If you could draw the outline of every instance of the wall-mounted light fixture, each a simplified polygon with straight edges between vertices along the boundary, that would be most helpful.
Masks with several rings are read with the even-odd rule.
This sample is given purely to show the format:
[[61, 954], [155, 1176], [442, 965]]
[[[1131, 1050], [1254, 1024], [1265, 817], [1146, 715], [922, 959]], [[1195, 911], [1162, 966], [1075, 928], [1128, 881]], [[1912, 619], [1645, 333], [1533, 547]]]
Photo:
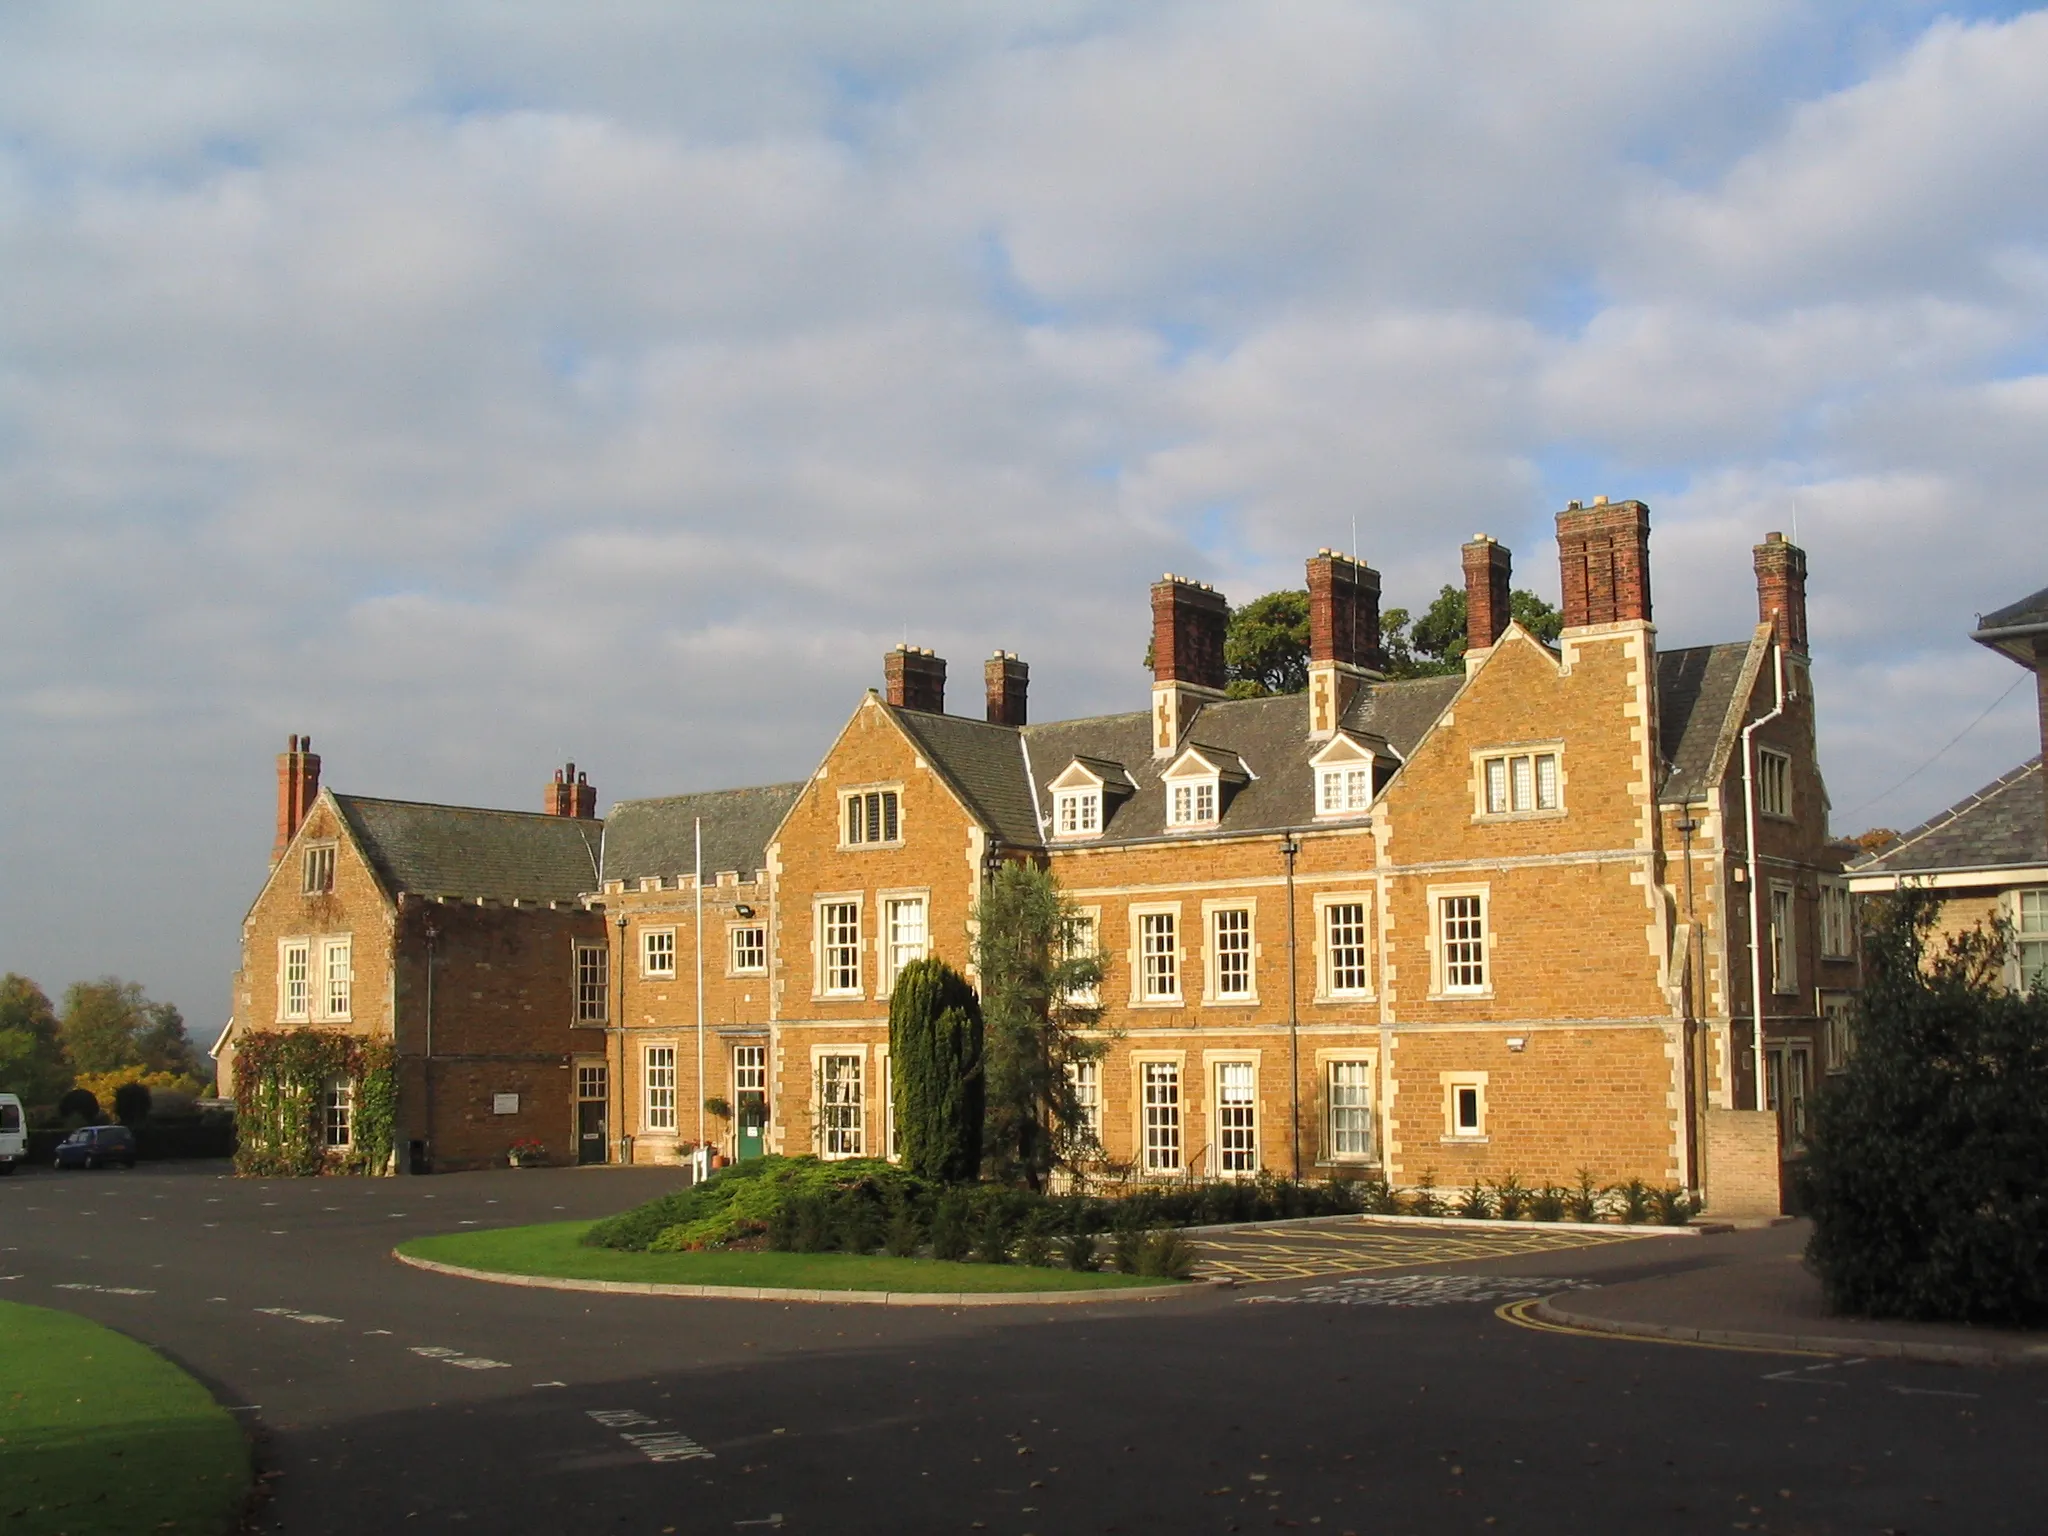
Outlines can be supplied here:
[[737, 903], [734, 909], [737, 915], [742, 918], [752, 918], [755, 914], [752, 906], [745, 903]]
[[1526, 1037], [1520, 1036], [1506, 1038], [1506, 1046], [1512, 1052], [1522, 1052], [1526, 1046]]

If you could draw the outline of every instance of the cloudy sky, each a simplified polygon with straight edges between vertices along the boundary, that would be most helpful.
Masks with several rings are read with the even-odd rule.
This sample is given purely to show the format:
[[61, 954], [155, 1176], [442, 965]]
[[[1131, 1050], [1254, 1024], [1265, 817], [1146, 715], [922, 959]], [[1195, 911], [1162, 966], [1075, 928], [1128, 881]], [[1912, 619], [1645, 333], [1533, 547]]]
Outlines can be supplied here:
[[1666, 646], [1743, 637], [1755, 616], [1748, 546], [1782, 528], [1810, 549], [1824, 756], [1840, 831], [1912, 823], [2037, 750], [2025, 673], [1966, 641], [1975, 616], [2048, 583], [2048, 13], [1910, 4], [1251, 5], [349, 4], [140, 6], [16, 0], [0, 16], [0, 966], [61, 986], [109, 970], [141, 980], [211, 1039], [274, 828], [274, 757], [289, 731], [311, 732], [338, 789], [534, 809], [551, 768], [572, 756], [611, 799], [801, 775], [901, 638], [937, 647], [970, 695], [994, 646], [1030, 660], [1037, 717], [1142, 706], [1147, 582], [1167, 568], [1213, 580], [1237, 601], [1298, 580], [1306, 553], [1353, 543], [1385, 575], [1389, 604], [1419, 605], [1458, 572], [1457, 543], [1483, 529], [1515, 549], [1521, 583], [1556, 599], [1551, 517], [1569, 498], [1639, 495], [1653, 506], [1656, 615]]

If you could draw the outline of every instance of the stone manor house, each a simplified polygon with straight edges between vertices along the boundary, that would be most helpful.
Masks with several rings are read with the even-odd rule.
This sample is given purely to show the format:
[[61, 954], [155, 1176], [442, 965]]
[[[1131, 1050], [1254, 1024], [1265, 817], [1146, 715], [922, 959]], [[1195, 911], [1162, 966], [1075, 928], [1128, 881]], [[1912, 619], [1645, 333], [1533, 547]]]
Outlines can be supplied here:
[[[274, 864], [247, 918], [222, 1069], [241, 1030], [312, 1026], [388, 1034], [400, 1055], [399, 1163], [421, 1171], [501, 1161], [514, 1139], [538, 1140], [556, 1161], [675, 1162], [702, 1136], [729, 1155], [887, 1156], [892, 1146], [887, 1016], [892, 977], [928, 952], [967, 969], [970, 913], [983, 881], [1006, 860], [1046, 864], [1081, 914], [1076, 940], [1100, 955], [1103, 1055], [1077, 1081], [1107, 1164], [1132, 1178], [1383, 1175], [1395, 1184], [1644, 1179], [1702, 1190], [1718, 1210], [1776, 1208], [1782, 1159], [1798, 1154], [1806, 1096], [1858, 977], [1853, 917], [1815, 751], [1803, 552], [1774, 533], [1755, 549], [1758, 619], [1732, 642], [1662, 652], [1652, 620], [1648, 507], [1602, 499], [1558, 514], [1564, 629], [1552, 647], [1509, 618], [1510, 551], [1483, 534], [1463, 547], [1470, 638], [1462, 675], [1398, 680], [1383, 675], [1377, 571], [1325, 549], [1307, 562], [1313, 637], [1306, 694], [1233, 701], [1224, 692], [1225, 597], [1171, 574], [1151, 587], [1154, 681], [1128, 714], [1034, 724], [1024, 661], [996, 651], [974, 714], [948, 713], [944, 659], [904, 645], [802, 782], [626, 802], [599, 820], [594, 789], [569, 766], [534, 814], [380, 800], [323, 789], [309, 740], [281, 756]], [[348, 1145], [351, 1085], [329, 1085], [328, 1139]]]

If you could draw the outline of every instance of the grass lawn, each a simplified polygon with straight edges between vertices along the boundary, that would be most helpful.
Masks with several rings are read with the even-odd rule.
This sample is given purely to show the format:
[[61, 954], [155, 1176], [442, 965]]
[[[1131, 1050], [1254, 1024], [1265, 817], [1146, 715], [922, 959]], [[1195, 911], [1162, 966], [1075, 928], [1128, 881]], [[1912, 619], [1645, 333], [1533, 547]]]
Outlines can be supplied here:
[[832, 1253], [722, 1252], [642, 1253], [581, 1246], [578, 1240], [593, 1222], [568, 1222], [432, 1236], [403, 1243], [400, 1250], [411, 1256], [482, 1270], [549, 1277], [673, 1284], [940, 1293], [1049, 1292], [1155, 1285], [1163, 1282], [1113, 1273]]
[[232, 1527], [251, 1482], [250, 1457], [241, 1430], [199, 1382], [142, 1344], [68, 1313], [0, 1302], [0, 1529], [12, 1536], [126, 1536], [133, 1532], [224, 1533]]

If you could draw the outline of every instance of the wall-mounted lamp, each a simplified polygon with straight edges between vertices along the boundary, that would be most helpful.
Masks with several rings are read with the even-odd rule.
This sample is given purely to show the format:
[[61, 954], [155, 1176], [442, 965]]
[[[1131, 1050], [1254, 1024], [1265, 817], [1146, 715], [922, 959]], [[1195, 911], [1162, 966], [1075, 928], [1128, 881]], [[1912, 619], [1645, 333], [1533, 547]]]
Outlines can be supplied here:
[[1506, 1038], [1506, 1046], [1512, 1052], [1522, 1052], [1526, 1046], [1526, 1037], [1516, 1036]]
[[745, 903], [737, 903], [734, 909], [737, 915], [742, 918], [752, 918], [755, 914], [752, 906]]

